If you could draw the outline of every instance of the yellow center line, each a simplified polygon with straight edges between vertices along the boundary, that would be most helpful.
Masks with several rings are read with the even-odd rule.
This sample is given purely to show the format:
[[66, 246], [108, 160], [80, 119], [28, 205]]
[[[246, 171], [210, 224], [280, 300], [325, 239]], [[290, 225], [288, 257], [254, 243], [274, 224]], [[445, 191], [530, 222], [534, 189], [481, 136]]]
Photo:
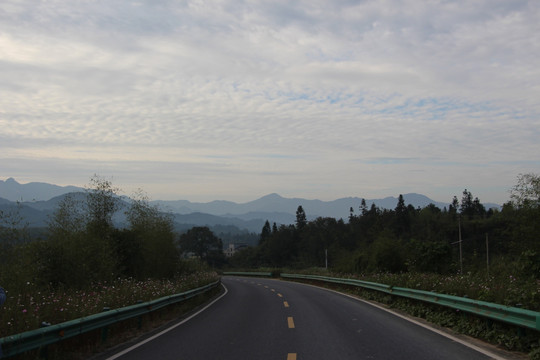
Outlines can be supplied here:
[[293, 328], [295, 328], [293, 317], [288, 317], [287, 319], [288, 323], [288, 327], [292, 329]]
[[286, 301], [283, 302], [284, 306], [284, 307], [288, 308], [289, 306], [288, 302]]
[[295, 353], [288, 353], [287, 356], [287, 360], [296, 360], [297, 358], [297, 354]]
[[271, 289], [272, 292], [275, 292], [275, 289]]
[[279, 297], [283, 297], [282, 294], [278, 293], [277, 296]]

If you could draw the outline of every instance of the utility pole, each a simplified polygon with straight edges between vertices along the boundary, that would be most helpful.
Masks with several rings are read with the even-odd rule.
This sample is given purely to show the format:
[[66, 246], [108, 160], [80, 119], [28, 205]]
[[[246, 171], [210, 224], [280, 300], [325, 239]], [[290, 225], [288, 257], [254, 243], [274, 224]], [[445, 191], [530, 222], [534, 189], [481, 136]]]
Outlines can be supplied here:
[[326, 248], [325, 250], [325, 268], [327, 271], [328, 267], [328, 252]]
[[461, 220], [460, 222], [461, 217], [460, 215], [458, 219], [459, 233], [459, 244], [460, 262], [460, 273], [462, 276], [463, 272], [463, 266], [462, 251], [462, 247], [461, 228]]
[[458, 220], [458, 224], [459, 238], [457, 242], [450, 243], [453, 245], [457, 243], [459, 244], [459, 252], [460, 270], [460, 274], [463, 274], [463, 267], [462, 248], [461, 227], [461, 217], [459, 214]]
[[489, 278], [489, 248], [488, 233], [486, 233], [486, 253], [487, 271], [487, 275]]

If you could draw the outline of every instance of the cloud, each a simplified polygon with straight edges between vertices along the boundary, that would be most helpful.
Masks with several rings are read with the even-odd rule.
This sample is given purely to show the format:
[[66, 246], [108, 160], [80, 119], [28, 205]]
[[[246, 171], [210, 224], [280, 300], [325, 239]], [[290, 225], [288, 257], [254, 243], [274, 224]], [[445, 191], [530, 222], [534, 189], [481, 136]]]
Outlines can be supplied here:
[[[0, 124], [1, 128], [0, 161], [14, 166], [2, 167], [7, 176], [47, 177], [46, 167], [27, 171], [14, 162], [31, 165], [36, 158], [56, 165], [80, 163], [76, 171], [94, 174], [93, 168], [124, 174], [128, 183], [139, 177], [150, 191], [165, 193], [142, 168], [149, 167], [155, 177], [176, 178], [187, 187], [181, 194], [204, 196], [203, 182], [217, 196], [242, 196], [235, 175], [256, 182], [239, 186], [255, 196], [271, 192], [318, 197], [350, 196], [363, 191], [399, 191], [404, 187], [436, 194], [449, 188], [471, 187], [468, 183], [494, 188], [511, 187], [518, 172], [538, 172], [540, 109], [538, 101], [540, 72], [536, 63], [540, 52], [539, 4], [529, 1], [428, 2], [406, 1], [298, 1], [222, 1], [210, 2], [144, 1], [42, 2], [5, 0], [0, 15]], [[179, 195], [171, 184], [169, 197]], [[454, 172], [467, 172], [470, 176], [453, 176]], [[487, 174], [469, 170], [480, 166]], [[435, 178], [441, 184], [441, 191], [433, 185]]]

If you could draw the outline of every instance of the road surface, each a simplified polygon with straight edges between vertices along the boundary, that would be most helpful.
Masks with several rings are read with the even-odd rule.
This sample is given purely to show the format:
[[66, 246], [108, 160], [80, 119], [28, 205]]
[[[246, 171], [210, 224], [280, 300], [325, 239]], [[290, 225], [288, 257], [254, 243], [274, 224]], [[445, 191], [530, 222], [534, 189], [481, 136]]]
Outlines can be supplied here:
[[266, 360], [325, 359], [413, 359], [418, 360], [453, 359], [481, 360], [500, 357], [480, 352], [414, 323], [354, 298], [304, 284], [269, 279], [230, 276], [221, 278], [227, 292], [209, 307], [195, 316], [176, 325], [133, 346], [108, 356], [107, 360], [176, 360], [219, 359], [223, 360], [254, 359]]

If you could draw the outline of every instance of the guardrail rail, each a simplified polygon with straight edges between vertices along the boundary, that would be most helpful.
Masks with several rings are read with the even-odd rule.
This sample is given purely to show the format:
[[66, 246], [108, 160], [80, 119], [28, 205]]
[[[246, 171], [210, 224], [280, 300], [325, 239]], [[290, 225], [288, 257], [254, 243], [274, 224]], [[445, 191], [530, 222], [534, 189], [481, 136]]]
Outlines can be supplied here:
[[3, 353], [2, 359], [17, 355], [33, 350], [76, 336], [101, 328], [105, 328], [109, 325], [129, 319], [138, 317], [169, 305], [178, 303], [189, 299], [209, 291], [220, 285], [220, 279], [207, 285], [181, 293], [168, 296], [146, 302], [117, 309], [113, 309], [81, 318], [21, 333], [0, 338], [0, 346]]
[[328, 277], [315, 275], [289, 274], [282, 273], [280, 277], [291, 279], [302, 279], [313, 280], [355, 286], [378, 291], [397, 296], [423, 301], [478, 315], [493, 320], [495, 320], [530, 329], [540, 331], [540, 312], [514, 307], [449, 295], [441, 294], [428, 291], [404, 288], [353, 279], [345, 279]]
[[268, 277], [272, 277], [272, 272], [223, 272], [223, 275], [228, 275], [247, 276], [255, 276]]

